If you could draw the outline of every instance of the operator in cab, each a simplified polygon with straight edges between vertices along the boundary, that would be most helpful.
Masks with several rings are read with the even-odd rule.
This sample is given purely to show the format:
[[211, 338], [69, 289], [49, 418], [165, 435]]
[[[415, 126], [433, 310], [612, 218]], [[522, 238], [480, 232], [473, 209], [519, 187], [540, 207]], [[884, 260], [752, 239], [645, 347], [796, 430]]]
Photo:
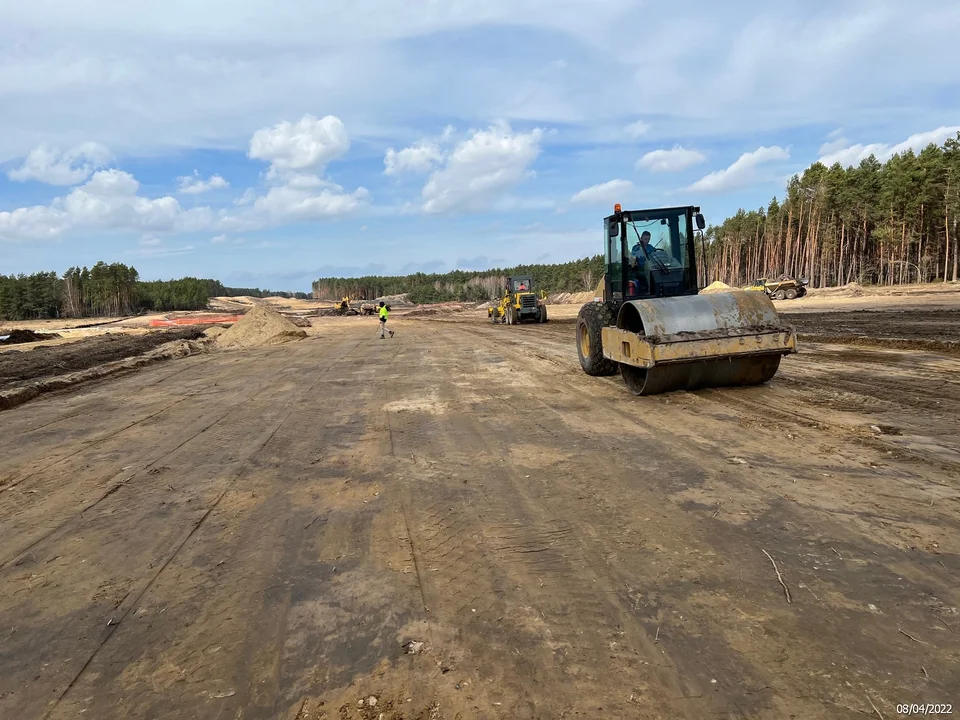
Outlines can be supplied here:
[[631, 253], [628, 261], [630, 268], [631, 281], [628, 296], [634, 296], [649, 293], [649, 255], [652, 251], [649, 247], [651, 236], [650, 232], [645, 230], [641, 234], [637, 242], [631, 249]]

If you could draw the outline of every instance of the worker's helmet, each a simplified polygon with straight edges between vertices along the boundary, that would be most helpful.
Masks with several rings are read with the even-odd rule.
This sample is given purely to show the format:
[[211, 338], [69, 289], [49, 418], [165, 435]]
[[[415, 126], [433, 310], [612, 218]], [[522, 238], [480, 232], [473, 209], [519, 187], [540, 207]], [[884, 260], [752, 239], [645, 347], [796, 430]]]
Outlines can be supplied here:
[[384, 307], [385, 304], [382, 300], [379, 304], [380, 307]]

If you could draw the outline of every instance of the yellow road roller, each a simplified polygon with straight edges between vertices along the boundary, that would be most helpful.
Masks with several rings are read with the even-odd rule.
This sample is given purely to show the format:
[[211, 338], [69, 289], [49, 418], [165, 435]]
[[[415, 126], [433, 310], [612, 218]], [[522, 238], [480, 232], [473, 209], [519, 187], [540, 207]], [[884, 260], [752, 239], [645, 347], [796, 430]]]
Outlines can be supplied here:
[[783, 356], [796, 352], [796, 332], [781, 320], [770, 299], [763, 293], [738, 290], [700, 295], [697, 274], [697, 237], [702, 250], [705, 222], [698, 206], [623, 211], [618, 203], [604, 222], [605, 246], [605, 274], [597, 288], [594, 300], [582, 306], [577, 319], [577, 345], [581, 368], [590, 376], [609, 376], [620, 372], [628, 389], [637, 396], [710, 387], [763, 384], [774, 377]]

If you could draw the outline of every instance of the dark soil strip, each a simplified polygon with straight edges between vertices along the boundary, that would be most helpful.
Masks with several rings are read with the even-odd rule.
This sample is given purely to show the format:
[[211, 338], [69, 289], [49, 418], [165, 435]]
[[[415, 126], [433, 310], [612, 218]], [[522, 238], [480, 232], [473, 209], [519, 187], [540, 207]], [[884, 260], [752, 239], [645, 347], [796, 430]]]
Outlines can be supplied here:
[[837, 334], [807, 333], [802, 331], [797, 334], [800, 341], [829, 344], [850, 345], [883, 349], [893, 349], [923, 351], [951, 355], [960, 355], [960, 342], [945, 340], [934, 340], [895, 338], [886, 338]]
[[135, 335], [116, 333], [88, 338], [65, 344], [33, 348], [27, 351], [7, 350], [0, 353], [0, 391], [24, 386], [43, 379], [50, 379], [73, 372], [89, 369], [110, 362], [139, 356], [166, 343], [177, 340], [190, 340], [198, 338], [206, 328], [201, 326], [186, 326]]
[[47, 334], [35, 332], [31, 330], [14, 329], [9, 331], [0, 330], [0, 346], [7, 345], [11, 345], [36, 342], [51, 339], [58, 339], [60, 335], [53, 333]]

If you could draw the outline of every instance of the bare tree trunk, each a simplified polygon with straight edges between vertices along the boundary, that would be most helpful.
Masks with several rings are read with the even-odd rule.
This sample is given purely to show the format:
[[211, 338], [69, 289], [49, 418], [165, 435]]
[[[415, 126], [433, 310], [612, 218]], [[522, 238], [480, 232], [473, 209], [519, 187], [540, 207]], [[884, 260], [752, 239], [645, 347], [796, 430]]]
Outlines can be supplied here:
[[907, 254], [906, 247], [906, 222], [905, 218], [902, 222], [902, 232], [900, 254], [900, 276], [899, 283], [904, 285], [905, 281], [904, 275], [906, 266], [906, 258]]
[[918, 276], [917, 282], [921, 283], [925, 281], [925, 277], [922, 277], [922, 269], [921, 271], [924, 230], [924, 204], [921, 202], [921, 213], [920, 232], [918, 242], [917, 264]]
[[956, 231], [954, 232], [953, 255], [953, 271], [952, 278], [953, 282], [957, 282], [958, 278], [958, 270], [960, 270], [960, 263], [958, 263], [958, 259], [960, 259], [960, 255], [958, 255], [958, 251], [960, 251], [960, 247], [958, 247], [958, 240], [956, 236]]
[[844, 278], [844, 260], [845, 226], [845, 221], [841, 221], [841, 236], [839, 250], [838, 265], [838, 269], [836, 281], [837, 286], [843, 284]]
[[943, 282], [947, 283], [947, 274], [950, 252], [950, 235], [949, 212], [949, 201], [948, 197], [949, 191], [949, 181], [948, 179], [947, 196], [945, 196], [945, 252], [943, 276]]
[[788, 231], [784, 272], [790, 275], [795, 274], [794, 253], [794, 247], [799, 246], [803, 223], [803, 202], [801, 199], [799, 209], [797, 235], [795, 243], [793, 240], [793, 235], [788, 223]]

